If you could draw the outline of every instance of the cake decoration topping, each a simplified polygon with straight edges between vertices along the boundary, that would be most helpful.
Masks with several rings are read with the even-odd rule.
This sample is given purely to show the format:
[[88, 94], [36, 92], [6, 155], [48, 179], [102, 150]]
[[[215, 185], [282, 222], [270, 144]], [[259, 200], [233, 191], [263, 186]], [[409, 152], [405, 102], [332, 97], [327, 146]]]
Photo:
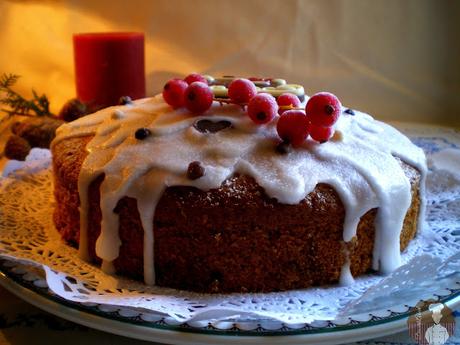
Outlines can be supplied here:
[[184, 81], [189, 85], [196, 81], [202, 82], [206, 84], [208, 84], [208, 80], [203, 76], [199, 74], [195, 73], [193, 73], [184, 78]]
[[112, 115], [112, 119], [117, 120], [117, 119], [121, 119], [126, 115], [121, 110], [118, 109], [114, 111]]
[[227, 128], [231, 128], [232, 127], [232, 123], [230, 121], [224, 120], [219, 121], [215, 122], [210, 120], [204, 119], [203, 119], [194, 123], [194, 128], [196, 128], [199, 132], [206, 133], [214, 133], [218, 132]]
[[305, 110], [308, 117], [312, 124], [314, 125], [326, 127], [332, 126], [338, 119], [341, 109], [341, 104], [339, 100], [336, 96], [331, 93], [327, 92], [321, 92], [312, 96], [307, 102]]
[[135, 138], [139, 140], [143, 140], [150, 136], [151, 132], [148, 128], [140, 128], [136, 130], [135, 134]]
[[351, 116], [355, 115], [355, 113], [353, 109], [348, 108], [343, 112], [349, 115], [353, 115]]
[[176, 78], [168, 81], [164, 86], [162, 94], [164, 99], [168, 104], [174, 108], [178, 108], [184, 106], [184, 95], [186, 88], [187, 90], [188, 84], [184, 81]]
[[192, 83], [187, 87], [185, 91], [184, 96], [185, 107], [190, 111], [195, 114], [199, 114], [203, 113], [208, 110], [211, 106], [213, 101], [213, 95], [212, 91], [207, 84], [202, 82], [197, 81]]
[[297, 147], [303, 144], [303, 143], [307, 138], [309, 134], [309, 127], [310, 125], [307, 117], [303, 111], [297, 110], [288, 110], [279, 118], [276, 129], [278, 134], [285, 144], [290, 144], [294, 147]]
[[317, 141], [321, 143], [321, 144], [326, 142], [332, 137], [334, 133], [334, 129], [332, 127], [328, 127], [318, 126], [312, 124], [311, 126], [310, 124], [310, 135], [312, 139]]
[[[266, 124], [270, 122], [276, 117], [277, 113], [281, 116], [288, 110], [302, 110], [301, 99], [305, 97], [302, 85], [288, 84], [282, 79], [252, 77], [248, 79], [229, 76], [215, 79], [209, 76], [205, 77], [195, 73], [188, 76], [183, 80], [177, 78], [169, 81], [165, 86], [163, 92], [163, 99], [175, 109], [184, 106], [196, 116], [205, 112], [212, 106], [213, 100], [222, 104], [234, 104], [239, 105], [246, 111], [251, 120], [257, 124]], [[308, 125], [313, 125], [311, 138], [321, 143], [328, 141], [334, 133], [332, 126], [336, 123], [342, 109], [339, 99], [330, 92], [320, 92], [311, 97], [306, 104], [305, 109]], [[282, 140], [290, 142], [295, 147], [300, 146], [308, 137], [310, 130], [303, 123], [307, 120], [298, 118], [299, 113], [291, 118], [281, 121], [279, 132]], [[209, 130], [196, 125], [196, 129], [203, 132], [212, 132], [216, 129], [221, 130], [219, 126]], [[295, 127], [297, 122], [301, 124], [297, 131], [289, 127]], [[262, 86], [266, 84], [278, 86], [256, 87], [256, 85]], [[190, 85], [185, 86], [189, 81]], [[208, 85], [210, 80], [212, 85]]]
[[124, 96], [120, 97], [119, 101], [119, 105], [123, 105], [132, 104], [132, 100], [130, 96]]
[[278, 114], [281, 115], [287, 110], [289, 110], [300, 107], [301, 103], [298, 97], [291, 93], [283, 93], [277, 98], [277, 102], [279, 106]]
[[333, 134], [331, 139], [338, 142], [343, 140], [343, 135], [342, 131], [339, 130], [335, 130]]
[[199, 161], [194, 161], [190, 163], [187, 170], [187, 177], [191, 180], [195, 180], [205, 175], [205, 168], [203, 167]]
[[292, 151], [291, 150], [292, 147], [290, 143], [286, 141], [283, 141], [277, 145], [276, 146], [276, 152], [277, 152], [284, 155], [285, 154], [287, 154]]
[[255, 123], [260, 124], [264, 124], [269, 122], [273, 120], [276, 115], [278, 111], [278, 105], [275, 98], [271, 95], [266, 93], [260, 93], [250, 99], [249, 104], [248, 102], [247, 112], [249, 116]]
[[231, 101], [238, 104], [248, 103], [252, 97], [254, 97], [257, 93], [256, 85], [251, 81], [247, 79], [239, 78], [234, 80], [229, 84], [228, 89], [228, 95]]

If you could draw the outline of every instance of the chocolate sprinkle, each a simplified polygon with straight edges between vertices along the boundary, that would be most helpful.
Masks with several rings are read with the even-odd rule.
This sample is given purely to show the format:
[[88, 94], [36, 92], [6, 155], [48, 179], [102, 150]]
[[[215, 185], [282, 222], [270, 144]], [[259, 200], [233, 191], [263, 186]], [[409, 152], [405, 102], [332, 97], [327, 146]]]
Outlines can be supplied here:
[[119, 105], [123, 105], [132, 104], [132, 100], [130, 96], [124, 96], [120, 97], [119, 101]]
[[136, 130], [135, 134], [135, 138], [139, 140], [143, 140], [150, 136], [151, 132], [148, 128], [140, 128]]
[[349, 109], [347, 109], [343, 112], [353, 116], [355, 115], [355, 113], [353, 109], [347, 108]]
[[276, 152], [280, 153], [281, 154], [288, 154], [291, 150], [292, 147], [291, 146], [288, 141], [284, 141], [280, 143], [276, 146]]
[[205, 170], [204, 168], [199, 161], [194, 161], [190, 163], [187, 170], [187, 177], [191, 180], [195, 180], [203, 176], [205, 172]]
[[216, 122], [210, 120], [204, 119], [198, 121], [193, 124], [194, 128], [203, 133], [214, 133], [218, 132], [227, 128], [231, 128], [232, 127], [232, 123], [231, 122], [226, 120], [223, 120]]

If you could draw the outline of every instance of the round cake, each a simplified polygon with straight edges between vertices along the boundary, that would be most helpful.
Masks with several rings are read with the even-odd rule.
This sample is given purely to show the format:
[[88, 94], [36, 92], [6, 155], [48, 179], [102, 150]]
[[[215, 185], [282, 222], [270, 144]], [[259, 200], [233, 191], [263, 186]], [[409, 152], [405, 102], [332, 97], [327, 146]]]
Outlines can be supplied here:
[[77, 247], [82, 258], [100, 264], [104, 271], [143, 280], [148, 284], [200, 292], [268, 292], [337, 283], [350, 284], [355, 277], [375, 270], [387, 274], [401, 265], [401, 253], [415, 235], [423, 217], [423, 192], [426, 167], [423, 151], [411, 143], [409, 139], [392, 127], [358, 111], [342, 108], [331, 139], [323, 144], [307, 138], [301, 146], [280, 151], [276, 127], [277, 118], [264, 125], [254, 124], [240, 105], [214, 103], [203, 115], [195, 116], [183, 108], [174, 109], [160, 95], [120, 106], [110, 107], [60, 127], [52, 145], [55, 203], [54, 219], [56, 227], [66, 241]]

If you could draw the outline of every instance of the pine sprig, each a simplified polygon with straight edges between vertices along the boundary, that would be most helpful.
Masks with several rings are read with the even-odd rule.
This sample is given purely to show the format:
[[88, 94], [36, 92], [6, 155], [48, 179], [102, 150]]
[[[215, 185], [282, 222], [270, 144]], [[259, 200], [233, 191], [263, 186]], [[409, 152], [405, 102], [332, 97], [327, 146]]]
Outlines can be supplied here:
[[36, 91], [32, 90], [33, 98], [28, 100], [12, 89], [20, 77], [20, 76], [13, 74], [8, 74], [4, 73], [0, 78], [0, 103], [8, 107], [0, 109], [3, 112], [7, 114], [7, 118], [14, 115], [29, 116], [54, 116], [49, 109], [49, 101], [46, 95], [38, 95]]

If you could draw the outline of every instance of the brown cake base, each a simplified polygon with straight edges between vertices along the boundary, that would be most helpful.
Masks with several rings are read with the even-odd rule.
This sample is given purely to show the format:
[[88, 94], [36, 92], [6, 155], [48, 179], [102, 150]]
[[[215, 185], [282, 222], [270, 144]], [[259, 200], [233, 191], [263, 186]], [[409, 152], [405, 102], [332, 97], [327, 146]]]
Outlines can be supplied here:
[[[154, 258], [157, 285], [201, 292], [266, 292], [301, 288], [338, 282], [345, 257], [343, 237], [344, 207], [337, 193], [329, 185], [321, 184], [298, 205], [284, 205], [268, 197], [252, 178], [247, 176], [234, 176], [217, 189], [206, 192], [190, 187], [168, 187], [157, 206], [154, 221]], [[57, 205], [53, 216], [56, 226], [64, 240], [78, 247], [79, 237], [79, 216], [78, 175], [83, 161], [86, 156], [85, 145], [92, 137], [66, 139], [53, 147], [54, 188]], [[125, 197], [119, 201], [115, 210], [120, 216], [120, 255], [114, 262], [117, 273], [137, 279], [143, 279], [143, 232], [135, 199]], [[375, 230], [374, 221], [377, 209], [372, 209], [361, 218], [356, 237], [348, 247], [350, 253], [352, 274], [357, 277], [371, 270]], [[419, 173], [412, 167], [400, 161], [412, 187], [412, 203], [406, 215], [400, 239], [401, 250], [405, 249], [411, 239], [415, 236], [420, 205], [419, 192]], [[96, 262], [100, 262], [95, 253], [95, 242], [99, 235], [101, 217], [99, 188], [105, 176], [100, 176], [89, 186], [89, 221], [88, 236], [90, 257]]]

